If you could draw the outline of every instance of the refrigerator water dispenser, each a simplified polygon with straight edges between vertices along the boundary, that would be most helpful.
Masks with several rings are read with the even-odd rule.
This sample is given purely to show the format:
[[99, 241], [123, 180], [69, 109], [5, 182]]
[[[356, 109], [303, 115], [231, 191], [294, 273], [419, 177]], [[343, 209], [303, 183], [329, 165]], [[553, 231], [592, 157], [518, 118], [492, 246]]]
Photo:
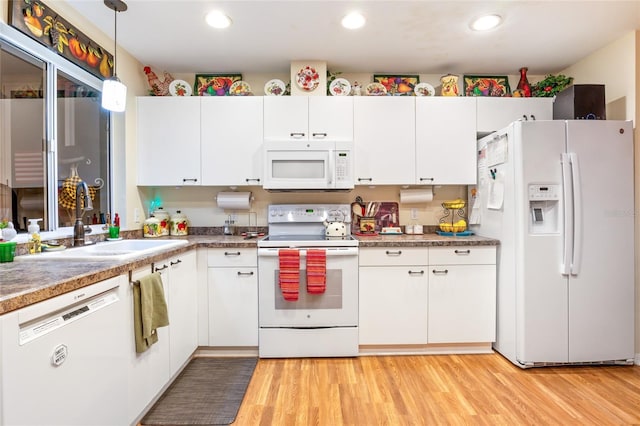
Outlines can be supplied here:
[[554, 184], [530, 184], [528, 189], [529, 197], [529, 208], [530, 212], [529, 231], [532, 234], [555, 234], [559, 232], [559, 227], [560, 185]]

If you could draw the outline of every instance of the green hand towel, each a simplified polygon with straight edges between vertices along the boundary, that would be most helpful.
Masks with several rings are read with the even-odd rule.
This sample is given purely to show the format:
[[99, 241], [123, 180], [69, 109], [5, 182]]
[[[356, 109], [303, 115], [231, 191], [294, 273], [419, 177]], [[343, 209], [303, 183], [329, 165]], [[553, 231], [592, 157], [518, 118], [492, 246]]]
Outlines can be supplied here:
[[136, 347], [136, 352], [141, 353], [145, 351], [152, 345], [158, 341], [157, 328], [169, 325], [168, 311], [163, 288], [161, 274], [157, 272], [146, 276], [135, 282], [133, 286], [134, 318], [134, 331]]

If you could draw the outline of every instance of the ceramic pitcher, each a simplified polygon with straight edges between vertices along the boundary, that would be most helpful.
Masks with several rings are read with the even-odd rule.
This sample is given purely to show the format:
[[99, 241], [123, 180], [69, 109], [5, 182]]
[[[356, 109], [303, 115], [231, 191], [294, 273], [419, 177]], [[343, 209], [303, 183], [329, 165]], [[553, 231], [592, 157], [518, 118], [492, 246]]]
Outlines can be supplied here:
[[441, 77], [441, 83], [442, 87], [441, 96], [459, 96], [458, 81], [458, 76], [456, 75], [448, 74]]

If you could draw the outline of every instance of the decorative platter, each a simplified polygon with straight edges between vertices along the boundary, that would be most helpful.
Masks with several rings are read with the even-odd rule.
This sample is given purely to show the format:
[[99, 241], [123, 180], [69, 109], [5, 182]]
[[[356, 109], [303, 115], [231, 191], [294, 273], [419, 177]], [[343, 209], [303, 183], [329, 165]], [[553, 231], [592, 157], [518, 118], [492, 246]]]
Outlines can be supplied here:
[[318, 87], [320, 79], [319, 75], [314, 67], [306, 66], [299, 71], [296, 76], [296, 82], [299, 87], [303, 90], [308, 91], [313, 91]]
[[264, 92], [266, 96], [281, 96], [285, 93], [286, 89], [286, 85], [282, 80], [276, 79], [272, 79], [267, 82], [264, 87]]
[[381, 83], [375, 82], [376, 83], [371, 83], [367, 85], [365, 90], [368, 97], [369, 96], [383, 96], [387, 95], [387, 91], [385, 87]]
[[229, 95], [236, 96], [244, 96], [249, 95], [251, 94], [251, 90], [250, 86], [247, 82], [243, 81], [235, 81], [230, 87], [229, 91]]
[[348, 96], [351, 91], [351, 85], [349, 81], [343, 78], [337, 78], [333, 80], [329, 86], [329, 91], [332, 96]]
[[169, 86], [169, 93], [173, 96], [192, 96], [192, 89], [190, 85], [185, 80], [176, 79], [171, 82]]
[[416, 96], [435, 96], [435, 90], [433, 86], [431, 84], [427, 83], [419, 83], [414, 87], [414, 91]]

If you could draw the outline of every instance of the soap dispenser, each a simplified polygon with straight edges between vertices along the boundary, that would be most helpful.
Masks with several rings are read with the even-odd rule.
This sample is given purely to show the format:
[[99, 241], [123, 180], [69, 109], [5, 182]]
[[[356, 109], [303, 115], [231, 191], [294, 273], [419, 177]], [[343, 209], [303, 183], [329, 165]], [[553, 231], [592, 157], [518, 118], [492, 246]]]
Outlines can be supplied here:
[[44, 220], [41, 218], [37, 218], [39, 219], [28, 219], [28, 230], [29, 234], [39, 233], [40, 229], [38, 222]]

